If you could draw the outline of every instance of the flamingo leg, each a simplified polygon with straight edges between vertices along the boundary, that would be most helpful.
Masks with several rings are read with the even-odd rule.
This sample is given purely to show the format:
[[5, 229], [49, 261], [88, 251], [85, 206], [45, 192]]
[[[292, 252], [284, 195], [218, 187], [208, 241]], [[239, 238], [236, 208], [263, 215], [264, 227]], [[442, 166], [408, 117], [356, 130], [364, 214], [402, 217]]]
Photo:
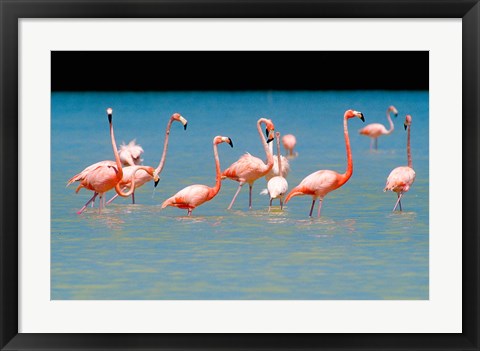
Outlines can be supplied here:
[[283, 202], [281, 197], [280, 199], [280, 207], [282, 211], [283, 209]]
[[103, 195], [105, 194], [99, 194], [100, 199], [99, 200], [99, 208], [98, 213], [101, 213], [101, 211], [104, 205], [104, 200]]
[[228, 208], [229, 209], [231, 209], [234, 203], [237, 196], [241, 189], [244, 184], [245, 183], [240, 183], [238, 188]]
[[77, 210], [77, 214], [80, 214], [85, 210], [89, 203], [93, 202], [98, 194], [96, 191], [94, 194], [86, 203], [78, 212]]
[[135, 193], [133, 192], [131, 196], [132, 196], [132, 204], [135, 204]]
[[323, 200], [319, 199], [318, 209], [317, 216], [318, 217], [320, 217], [321, 210], [323, 202]]
[[313, 199], [309, 215], [309, 217], [312, 217], [313, 210], [315, 203], [315, 199]]
[[107, 205], [114, 201], [114, 200], [120, 195], [116, 194], [108, 201], [107, 201], [106, 205], [107, 203]]
[[271, 197], [270, 200], [270, 204], [268, 206], [268, 212], [270, 212], [270, 209], [272, 206], [273, 197]]
[[[403, 194], [404, 193], [397, 193], [398, 198], [396, 203], [395, 206], [392, 211], [395, 211], [400, 202], [401, 198]], [[401, 209], [401, 204], [400, 206], [400, 211]]]
[[253, 185], [249, 184], [249, 209], [253, 208], [252, 207], [252, 186]]
[[192, 212], [192, 209], [189, 208], [187, 214], [187, 216], [191, 216]]
[[375, 150], [378, 150], [378, 138], [375, 138]]

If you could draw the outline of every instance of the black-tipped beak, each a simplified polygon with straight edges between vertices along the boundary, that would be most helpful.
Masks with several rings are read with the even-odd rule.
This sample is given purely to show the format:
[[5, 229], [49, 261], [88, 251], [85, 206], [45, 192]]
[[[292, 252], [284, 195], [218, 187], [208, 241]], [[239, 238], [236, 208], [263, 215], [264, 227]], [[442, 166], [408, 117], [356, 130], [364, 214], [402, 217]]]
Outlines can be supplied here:
[[267, 143], [269, 143], [273, 141], [274, 140], [273, 136], [271, 139], [270, 137], [267, 141]]
[[108, 114], [108, 119], [110, 124], [112, 121], [112, 114]]
[[394, 117], [397, 117], [398, 115], [398, 113], [394, 113]]
[[407, 129], [407, 125], [405, 123], [404, 125], [404, 129], [406, 130]]
[[158, 180], [154, 181], [154, 188], [156, 188], [160, 180], [159, 178]]
[[227, 142], [233, 149], [233, 142], [231, 138], [228, 138], [229, 141]]
[[187, 122], [184, 126], [184, 130], [188, 129], [187, 128]]
[[362, 121], [363, 122], [365, 122], [365, 119], [363, 113], [362, 115], [361, 113], [360, 118]]

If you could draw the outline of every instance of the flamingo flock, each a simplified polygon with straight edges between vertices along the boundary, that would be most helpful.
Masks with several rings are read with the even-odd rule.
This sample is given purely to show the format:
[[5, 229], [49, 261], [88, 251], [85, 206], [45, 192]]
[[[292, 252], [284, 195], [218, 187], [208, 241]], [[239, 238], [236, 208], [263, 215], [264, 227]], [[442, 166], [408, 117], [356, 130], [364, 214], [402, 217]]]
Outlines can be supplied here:
[[[202, 184], [196, 184], [185, 187], [162, 202], [161, 209], [172, 207], [187, 210], [187, 216], [191, 216], [194, 209], [203, 204], [214, 199], [221, 190], [222, 181], [228, 179], [238, 182], [238, 187], [227, 209], [231, 210], [239, 193], [246, 183], [249, 187], [249, 197], [248, 208], [252, 210], [252, 192], [254, 183], [264, 178], [267, 183], [266, 188], [260, 194], [269, 195], [268, 211], [270, 212], [273, 200], [278, 198], [281, 212], [293, 197], [308, 195], [312, 200], [308, 217], [312, 217], [315, 204], [318, 200], [317, 217], [321, 216], [322, 205], [326, 196], [346, 184], [353, 175], [353, 160], [348, 129], [348, 121], [357, 118], [365, 122], [364, 113], [349, 108], [343, 115], [343, 126], [347, 162], [345, 173], [327, 169], [317, 170], [304, 177], [302, 181], [288, 192], [287, 176], [291, 170], [290, 162], [299, 155], [294, 149], [297, 141], [293, 134], [280, 135], [271, 119], [263, 117], [257, 120], [256, 127], [266, 157], [265, 161], [247, 152], [222, 171], [217, 146], [222, 143], [229, 144], [233, 149], [233, 140], [229, 137], [218, 135], [213, 138], [213, 153], [215, 165], [215, 183], [212, 187]], [[123, 143], [117, 150], [113, 125], [113, 108], [107, 108], [110, 137], [114, 159], [101, 161], [88, 166], [68, 180], [67, 187], [77, 181], [76, 194], [83, 188], [93, 192], [92, 196], [76, 213], [80, 214], [99, 197], [98, 213], [118, 197], [132, 197], [132, 203], [135, 204], [135, 190], [151, 180], [156, 188], [160, 180], [159, 176], [165, 165], [171, 126], [177, 121], [187, 130], [187, 120], [178, 113], [174, 113], [168, 121], [165, 133], [163, 151], [157, 168], [142, 165], [144, 149], [134, 139], [127, 144]], [[416, 174], [413, 168], [410, 142], [412, 115], [406, 115], [404, 125], [407, 135], [407, 165], [394, 168], [389, 174], [383, 192], [390, 191], [397, 193], [397, 200], [393, 208], [393, 213], [398, 209], [402, 211], [401, 199], [410, 189], [414, 183]], [[388, 135], [393, 132], [394, 126], [390, 116], [391, 111], [396, 117], [399, 113], [394, 106], [389, 106], [387, 116], [390, 126], [388, 130], [382, 125], [375, 122], [359, 130], [360, 134], [373, 138], [369, 149], [377, 148], [377, 138], [382, 135]], [[105, 200], [105, 194], [112, 189], [116, 193], [107, 203]], [[273, 142], [276, 138], [277, 154], [273, 155]], [[285, 156], [281, 154], [280, 140], [286, 152]], [[262, 132], [263, 126], [266, 136]]]

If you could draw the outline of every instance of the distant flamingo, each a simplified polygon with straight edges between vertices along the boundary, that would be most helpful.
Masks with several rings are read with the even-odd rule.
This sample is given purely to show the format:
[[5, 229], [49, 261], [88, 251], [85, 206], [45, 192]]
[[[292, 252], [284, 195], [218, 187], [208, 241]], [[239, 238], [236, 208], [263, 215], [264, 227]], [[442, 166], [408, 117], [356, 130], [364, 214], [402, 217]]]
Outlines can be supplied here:
[[128, 143], [129, 144], [122, 143], [118, 151], [120, 159], [122, 166], [129, 166], [140, 165], [144, 160], [140, 158], [144, 152], [143, 148], [137, 144], [135, 138]]
[[[110, 131], [111, 141], [115, 158], [115, 161], [104, 161], [98, 162], [86, 168], [81, 172], [73, 177], [68, 181], [67, 186], [76, 181], [80, 181], [80, 185], [76, 189], [77, 194], [81, 188], [85, 188], [94, 192], [92, 197], [76, 214], [80, 214], [84, 211], [90, 202], [94, 201], [98, 194], [100, 198], [99, 213], [104, 206], [104, 193], [114, 188], [120, 196], [127, 197], [133, 192], [135, 185], [134, 180], [130, 189], [127, 193], [123, 193], [119, 186], [119, 183], [122, 179], [123, 175], [123, 171], [114, 136], [112, 120], [112, 109], [108, 107], [107, 111], [110, 127]], [[152, 167], [138, 166], [134, 166], [137, 167], [137, 171], [141, 169], [147, 171], [152, 177], [154, 170]]]
[[[247, 153], [242, 156], [222, 173], [222, 179], [227, 178], [239, 182], [239, 186], [228, 208], [231, 209], [239, 192], [245, 183], [249, 183], [249, 208], [252, 209], [252, 188], [255, 181], [264, 176], [272, 169], [274, 163], [273, 156], [269, 151], [267, 143], [271, 142], [274, 138], [274, 123], [269, 119], [261, 118], [257, 120], [257, 129], [267, 157], [267, 165], [259, 158], [251, 155]], [[261, 130], [261, 123], [266, 124], [266, 132], [268, 140], [265, 139]]]
[[408, 126], [407, 139], [407, 158], [408, 166], [401, 166], [396, 168], [392, 170], [387, 179], [386, 185], [383, 192], [390, 190], [397, 193], [397, 201], [393, 209], [394, 212], [399, 204], [400, 211], [402, 211], [401, 200], [404, 193], [408, 192], [410, 188], [414, 182], [416, 175], [412, 165], [412, 161], [410, 145], [410, 133], [412, 116], [407, 115], [404, 123], [405, 130]]
[[287, 134], [283, 136], [282, 141], [283, 145], [287, 152], [287, 157], [292, 158], [296, 156], [298, 155], [296, 154], [298, 153], [294, 152], [294, 148], [296, 145], [296, 138], [294, 135], [290, 134]]
[[377, 123], [368, 124], [363, 128], [359, 130], [359, 134], [367, 136], [371, 138], [370, 149], [372, 149], [372, 145], [373, 143], [376, 151], [378, 148], [378, 137], [384, 135], [388, 135], [392, 133], [394, 129], [394, 125], [390, 116], [390, 112], [393, 112], [395, 117], [399, 114], [397, 110], [394, 106], [389, 106], [386, 112], [387, 119], [390, 125], [390, 129], [387, 130], [384, 125]]
[[[120, 183], [120, 187], [123, 189], [131, 187], [132, 174], [135, 174], [135, 188], [131, 195], [133, 205], [135, 202], [135, 190], [154, 178], [152, 176], [145, 172], [136, 173], [136, 169], [129, 167], [125, 167], [123, 170], [123, 177]], [[187, 120], [182, 116], [178, 113], [174, 113], [170, 118], [167, 124], [165, 135], [164, 147], [162, 155], [159, 164], [155, 170], [154, 174], [157, 176], [162, 172], [165, 163], [168, 146], [170, 130], [173, 122], [177, 121], [183, 124], [185, 131], [187, 127]], [[107, 202], [107, 206], [120, 195], [116, 194]], [[153, 185], [157, 187], [158, 181]]]
[[280, 202], [280, 208], [283, 209], [283, 198], [286, 193], [288, 189], [288, 183], [283, 174], [283, 162], [280, 150], [280, 133], [278, 132], [276, 133], [277, 143], [277, 155], [278, 171], [279, 175], [273, 177], [268, 181], [267, 185], [267, 189], [261, 192], [261, 194], [270, 194], [269, 212], [272, 205], [272, 200], [278, 198]]
[[292, 189], [290, 193], [286, 196], [285, 204], [294, 196], [310, 195], [313, 199], [309, 215], [311, 218], [316, 199], [319, 199], [318, 212], [317, 216], [320, 217], [322, 203], [325, 196], [332, 191], [335, 190], [343, 185], [349, 180], [353, 173], [353, 164], [347, 123], [348, 119], [356, 117], [360, 118], [363, 122], [365, 121], [363, 113], [352, 110], [347, 110], [344, 115], [344, 133], [347, 156], [347, 169], [343, 175], [331, 170], [320, 170], [309, 175], [302, 180], [299, 185]]
[[178, 192], [174, 195], [163, 202], [161, 207], [162, 209], [168, 206], [176, 207], [182, 209], [187, 209], [187, 215], [190, 216], [193, 210], [205, 202], [209, 201], [217, 195], [221, 187], [221, 170], [217, 147], [218, 144], [225, 142], [229, 144], [233, 148], [233, 143], [230, 138], [222, 136], [216, 136], [213, 140], [214, 155], [216, 171], [216, 182], [214, 187], [210, 187], [198, 184], [188, 186]]
[[[282, 172], [283, 172], [282, 176], [286, 178], [288, 175], [290, 171], [290, 165], [287, 157], [283, 156], [278, 150], [276, 155], [275, 156], [273, 152], [273, 143], [268, 143], [269, 148], [269, 152], [273, 155], [274, 164], [272, 168], [265, 176], [265, 178], [267, 182], [272, 178], [276, 176], [279, 176], [280, 174], [278, 163], [278, 159], [280, 159], [276, 156], [280, 155], [281, 160], [282, 164]], [[279, 140], [277, 140], [278, 145], [279, 144]]]

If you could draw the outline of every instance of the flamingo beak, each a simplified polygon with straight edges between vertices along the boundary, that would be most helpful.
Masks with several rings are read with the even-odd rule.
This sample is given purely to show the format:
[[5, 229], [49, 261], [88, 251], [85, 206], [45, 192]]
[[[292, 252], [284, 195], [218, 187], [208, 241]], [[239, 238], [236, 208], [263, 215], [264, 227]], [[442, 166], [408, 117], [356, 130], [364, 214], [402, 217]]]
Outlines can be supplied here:
[[160, 180], [158, 177], [157, 180], [154, 181], [154, 188], [156, 188]]
[[112, 121], [112, 108], [107, 108], [107, 113], [109, 121], [110, 124]]
[[179, 119], [182, 124], [183, 124], [184, 128], [185, 131], [187, 128], [187, 123], [188, 123], [186, 119], [182, 116], [180, 116]]
[[404, 128], [406, 131], [407, 127], [407, 124], [404, 124]]
[[267, 143], [269, 143], [274, 140], [274, 132], [273, 130], [269, 131], [267, 128], [266, 132], [268, 139], [267, 138]]
[[359, 118], [363, 121], [361, 122], [365, 122], [365, 119], [363, 113], [362, 114], [361, 112]]
[[227, 142], [233, 149], [233, 142], [231, 138], [228, 138]]
[[398, 112], [395, 112], [394, 115], [394, 117], [397, 117], [398, 116]]

